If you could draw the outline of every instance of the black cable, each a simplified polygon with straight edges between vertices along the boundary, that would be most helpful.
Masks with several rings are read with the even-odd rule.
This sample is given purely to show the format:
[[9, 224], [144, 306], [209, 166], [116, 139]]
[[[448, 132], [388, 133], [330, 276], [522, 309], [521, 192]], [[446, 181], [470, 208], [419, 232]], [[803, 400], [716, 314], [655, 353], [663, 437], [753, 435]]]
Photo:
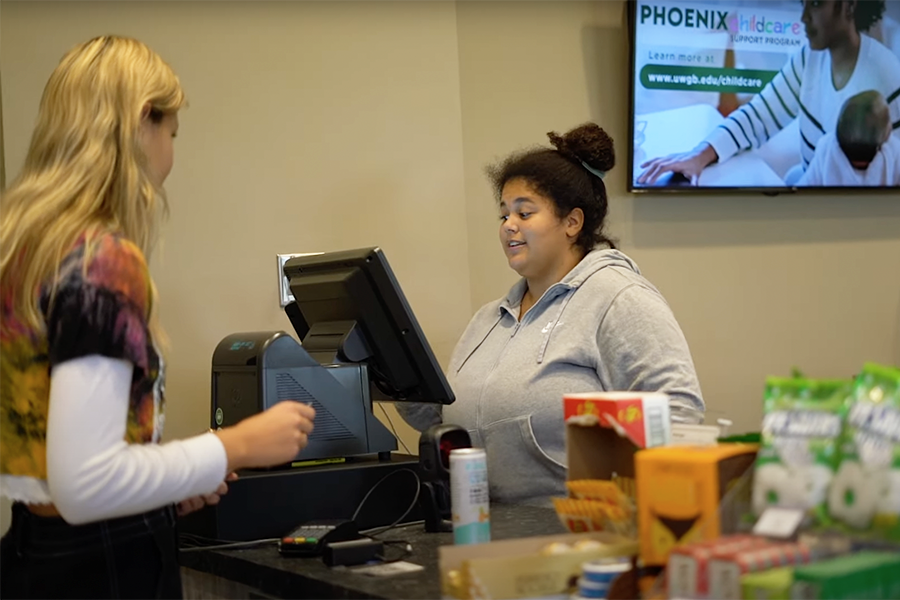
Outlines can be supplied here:
[[227, 540], [215, 538], [210, 538], [196, 534], [186, 533], [179, 533], [179, 540], [183, 545], [200, 546], [205, 546], [229, 543], [235, 543], [239, 540]]
[[390, 540], [382, 542], [387, 546], [390, 545], [403, 545], [403, 554], [396, 558], [388, 559], [384, 556], [377, 556], [376, 558], [382, 559], [382, 564], [400, 562], [412, 555], [412, 546], [407, 540]]
[[394, 425], [392, 418], [386, 410], [383, 403], [379, 402], [379, 406], [387, 419], [390, 425], [390, 427], [395, 437], [399, 443], [403, 448], [408, 455], [412, 454], [402, 439], [398, 434]]
[[[398, 524], [391, 527], [394, 529], [398, 529], [421, 525], [424, 525], [424, 520], [416, 520]], [[380, 526], [365, 530], [361, 530], [359, 533], [363, 535], [369, 536], [373, 532], [377, 532], [381, 530], [384, 530], [385, 526]]]
[[248, 548], [263, 545], [272, 544], [278, 542], [278, 538], [270, 538], [268, 539], [262, 539], [239, 542], [233, 542], [210, 545], [199, 545], [188, 547], [179, 548], [181, 552], [188, 552], [214, 550]]
[[384, 395], [394, 400], [403, 401], [407, 399], [408, 395], [405, 391], [395, 388], [385, 379], [376, 376], [369, 379], [378, 389]]
[[389, 378], [383, 375], [377, 368], [374, 361], [367, 361], [370, 373], [370, 382], [374, 384], [379, 390], [389, 398], [401, 401], [408, 399], [409, 393], [414, 387], [403, 389], [396, 388], [390, 382]]
[[412, 501], [406, 511], [393, 523], [385, 527], [370, 530], [369, 536], [373, 537], [389, 530], [400, 524], [405, 517], [412, 511], [418, 501], [421, 489], [421, 481], [417, 473], [411, 469], [403, 468], [391, 472], [378, 481], [367, 493], [361, 501], [350, 520], [355, 521], [365, 503], [370, 496], [379, 485], [392, 476], [398, 473], [407, 472], [411, 473], [415, 479], [417, 487]]

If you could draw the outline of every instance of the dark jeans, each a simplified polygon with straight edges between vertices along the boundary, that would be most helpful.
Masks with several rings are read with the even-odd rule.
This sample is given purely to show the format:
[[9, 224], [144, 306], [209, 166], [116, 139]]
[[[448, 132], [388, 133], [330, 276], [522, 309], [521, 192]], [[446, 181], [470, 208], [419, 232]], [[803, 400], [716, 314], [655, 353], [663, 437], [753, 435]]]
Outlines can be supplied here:
[[3, 599], [12, 598], [182, 598], [182, 593], [178, 557], [178, 544], [173, 507], [169, 507], [137, 515], [75, 526], [67, 524], [62, 518], [37, 517], [17, 502], [14, 506], [10, 529], [0, 543], [0, 595]]

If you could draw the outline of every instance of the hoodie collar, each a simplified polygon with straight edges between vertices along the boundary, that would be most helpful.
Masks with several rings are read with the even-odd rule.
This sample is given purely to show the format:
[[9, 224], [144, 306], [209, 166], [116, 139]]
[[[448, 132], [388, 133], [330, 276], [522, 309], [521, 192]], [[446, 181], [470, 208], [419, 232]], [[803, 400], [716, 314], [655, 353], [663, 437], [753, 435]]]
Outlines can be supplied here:
[[[639, 266], [629, 257], [620, 251], [611, 249], [596, 249], [587, 254], [561, 281], [550, 286], [536, 303], [538, 305], [545, 301], [549, 301], [561, 294], [578, 288], [592, 275], [605, 267], [612, 266], [627, 269], [640, 274]], [[527, 286], [526, 280], [522, 278], [513, 285], [505, 298], [501, 301], [499, 309], [501, 313], [505, 310], [511, 314], [515, 315], [515, 310], [519, 308]]]

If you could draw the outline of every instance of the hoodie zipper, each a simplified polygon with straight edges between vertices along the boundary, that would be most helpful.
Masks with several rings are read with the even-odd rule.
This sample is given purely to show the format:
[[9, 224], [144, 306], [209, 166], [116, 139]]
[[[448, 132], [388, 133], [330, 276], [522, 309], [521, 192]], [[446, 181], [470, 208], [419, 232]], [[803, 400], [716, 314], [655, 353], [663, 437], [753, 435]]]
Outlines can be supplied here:
[[480, 434], [483, 422], [483, 409], [482, 411], [485, 390], [487, 386], [488, 380], [495, 372], [505, 354], [510, 343], [515, 336], [519, 329], [521, 322], [517, 319], [513, 329], [496, 358], [482, 384], [478, 397], [476, 408], [476, 426]]
[[[596, 272], [609, 265], [605, 264], [594, 269], [587, 275], [580, 275], [577, 284], [558, 282], [549, 287], [525, 315], [522, 319], [516, 318], [508, 308], [506, 312], [516, 320], [514, 327], [483, 383], [476, 404], [476, 428], [480, 436], [483, 425], [483, 400], [488, 378], [493, 375], [508, 349], [510, 343], [516, 336], [526, 317], [534, 321], [534, 316], [529, 317], [545, 300], [548, 294], [557, 287], [565, 287], [569, 295], [563, 302], [552, 327], [546, 334], [539, 350], [538, 359], [538, 364], [542, 364], [544, 355], [553, 331], [559, 323], [563, 312], [574, 293], [584, 282], [587, 278], [593, 276]], [[457, 374], [469, 359], [492, 333], [502, 320], [502, 316], [489, 330], [482, 339], [468, 354], [457, 369]], [[640, 271], [629, 261], [621, 261], [626, 263], [629, 269], [640, 275]], [[610, 262], [620, 262], [617, 257]], [[617, 255], [617, 251], [612, 251]]]
[[[495, 373], [499, 365], [507, 352], [510, 345], [520, 329], [526, 321], [530, 322], [534, 320], [534, 309], [539, 307], [542, 302], [544, 301], [551, 289], [562, 284], [557, 283], [547, 289], [541, 297], [521, 319], [517, 318], [513, 328], [502, 348], [498, 354], [485, 379], [480, 390], [476, 407], [476, 426], [480, 434], [483, 424], [483, 409], [484, 393], [488, 383], [488, 379]], [[511, 311], [507, 309], [507, 314], [515, 318]]]

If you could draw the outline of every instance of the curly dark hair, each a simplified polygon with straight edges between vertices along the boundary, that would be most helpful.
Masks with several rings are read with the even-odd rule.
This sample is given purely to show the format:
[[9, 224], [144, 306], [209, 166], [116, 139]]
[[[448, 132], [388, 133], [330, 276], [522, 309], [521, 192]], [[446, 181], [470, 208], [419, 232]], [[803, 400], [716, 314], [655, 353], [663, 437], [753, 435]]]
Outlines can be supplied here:
[[611, 248], [616, 248], [615, 241], [606, 236], [603, 230], [608, 210], [607, 191], [602, 178], [587, 168], [604, 174], [613, 168], [615, 159], [613, 139], [595, 123], [584, 123], [561, 136], [555, 132], [548, 133], [548, 138], [555, 149], [537, 148], [514, 153], [498, 164], [489, 166], [486, 170], [498, 201], [507, 182], [514, 179], [522, 179], [528, 182], [537, 192], [554, 202], [556, 217], [563, 218], [576, 208], [580, 208], [584, 215], [584, 223], [575, 244], [586, 254], [602, 243]]
[[854, 20], [856, 28], [859, 32], [866, 32], [876, 23], [881, 20], [886, 8], [886, 4], [885, 0], [857, 0], [854, 13]]

